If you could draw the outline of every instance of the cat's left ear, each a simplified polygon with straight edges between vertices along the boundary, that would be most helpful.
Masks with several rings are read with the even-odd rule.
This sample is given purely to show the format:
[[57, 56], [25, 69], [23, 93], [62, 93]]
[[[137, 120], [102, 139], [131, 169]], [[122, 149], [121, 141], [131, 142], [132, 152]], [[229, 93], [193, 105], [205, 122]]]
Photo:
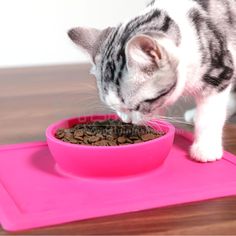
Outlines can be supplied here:
[[126, 55], [129, 69], [130, 68], [139, 69], [144, 72], [151, 72], [157, 70], [159, 67], [160, 62], [162, 58], [161, 50], [160, 49], [155, 39], [149, 36], [145, 35], [140, 35], [133, 37], [128, 43], [126, 49]]
[[106, 39], [113, 29], [113, 28], [110, 27], [103, 30], [99, 30], [94, 28], [90, 28], [78, 27], [72, 29], [68, 31], [68, 35], [72, 41], [82, 49], [89, 55], [92, 60], [92, 62], [96, 64], [96, 57], [99, 55], [100, 49], [102, 45]]

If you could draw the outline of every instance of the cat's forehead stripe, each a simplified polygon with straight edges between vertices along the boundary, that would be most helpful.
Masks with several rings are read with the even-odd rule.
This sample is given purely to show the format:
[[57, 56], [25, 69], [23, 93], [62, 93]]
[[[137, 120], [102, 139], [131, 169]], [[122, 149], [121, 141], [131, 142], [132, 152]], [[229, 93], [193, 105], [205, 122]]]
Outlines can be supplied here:
[[204, 10], [208, 10], [209, 6], [209, 0], [192, 0], [198, 3]]
[[172, 22], [171, 18], [169, 16], [165, 16], [164, 22], [162, 28], [161, 26], [161, 31], [165, 32], [168, 31]]
[[118, 26], [113, 32], [113, 33], [109, 39], [108, 40], [107, 44], [105, 45], [106, 49], [105, 47], [104, 58], [103, 62], [104, 64], [104, 60], [109, 57], [112, 51], [114, 45], [113, 45], [115, 41], [117, 38], [117, 36], [119, 32], [121, 26]]

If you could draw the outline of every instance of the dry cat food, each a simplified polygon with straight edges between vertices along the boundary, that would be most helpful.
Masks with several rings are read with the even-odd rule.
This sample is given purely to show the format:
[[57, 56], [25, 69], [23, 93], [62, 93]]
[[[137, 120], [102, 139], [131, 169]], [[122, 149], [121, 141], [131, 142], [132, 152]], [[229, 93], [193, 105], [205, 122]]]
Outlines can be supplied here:
[[107, 120], [105, 121], [97, 121], [92, 123], [82, 124], [78, 124], [68, 129], [61, 129], [57, 130], [55, 137], [65, 142], [73, 144], [78, 144], [94, 146], [117, 146], [121, 145], [134, 144], [149, 141], [158, 138], [166, 134], [163, 132], [158, 132], [149, 127], [123, 123], [122, 121], [116, 120]]

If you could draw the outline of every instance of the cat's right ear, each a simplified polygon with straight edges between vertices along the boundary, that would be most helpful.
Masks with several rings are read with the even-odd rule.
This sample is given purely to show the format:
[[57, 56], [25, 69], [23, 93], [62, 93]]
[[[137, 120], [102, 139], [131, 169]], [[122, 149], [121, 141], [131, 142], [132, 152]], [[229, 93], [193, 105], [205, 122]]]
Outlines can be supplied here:
[[100, 52], [100, 49], [102, 44], [108, 36], [112, 30], [114, 28], [109, 28], [102, 30], [95, 29], [93, 28], [88, 28], [78, 27], [72, 29], [68, 31], [68, 35], [72, 41], [87, 53], [90, 57], [92, 61], [92, 62], [96, 64], [96, 59]]

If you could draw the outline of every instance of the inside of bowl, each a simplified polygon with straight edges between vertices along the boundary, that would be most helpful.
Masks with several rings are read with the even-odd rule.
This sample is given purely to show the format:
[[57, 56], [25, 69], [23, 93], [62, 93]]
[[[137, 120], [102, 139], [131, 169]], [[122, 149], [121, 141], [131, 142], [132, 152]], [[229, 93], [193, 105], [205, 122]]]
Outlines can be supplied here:
[[[74, 125], [81, 124], [92, 123], [98, 121], [111, 120], [109, 119], [115, 120], [119, 120], [119, 118], [117, 115], [113, 114], [110, 114], [106, 115], [98, 115], [88, 116], [84, 116], [63, 121], [53, 128], [52, 132], [54, 136], [58, 129], [62, 128], [67, 129], [73, 127]], [[152, 121], [147, 122], [147, 125], [155, 130], [159, 132], [166, 133], [170, 132], [169, 131], [169, 128], [167, 124], [164, 122], [156, 120], [152, 120]]]
[[118, 116], [114, 115], [115, 114], [112, 114], [108, 115], [99, 115], [87, 116], [83, 116], [76, 118], [74, 118], [67, 120], [64, 121], [55, 126], [53, 130], [52, 131], [53, 135], [55, 135], [56, 131], [61, 128], [67, 129], [71, 128], [75, 125], [79, 124], [83, 124], [90, 123], [98, 121], [103, 121], [111, 119], [113, 120], [117, 120], [119, 119]]

